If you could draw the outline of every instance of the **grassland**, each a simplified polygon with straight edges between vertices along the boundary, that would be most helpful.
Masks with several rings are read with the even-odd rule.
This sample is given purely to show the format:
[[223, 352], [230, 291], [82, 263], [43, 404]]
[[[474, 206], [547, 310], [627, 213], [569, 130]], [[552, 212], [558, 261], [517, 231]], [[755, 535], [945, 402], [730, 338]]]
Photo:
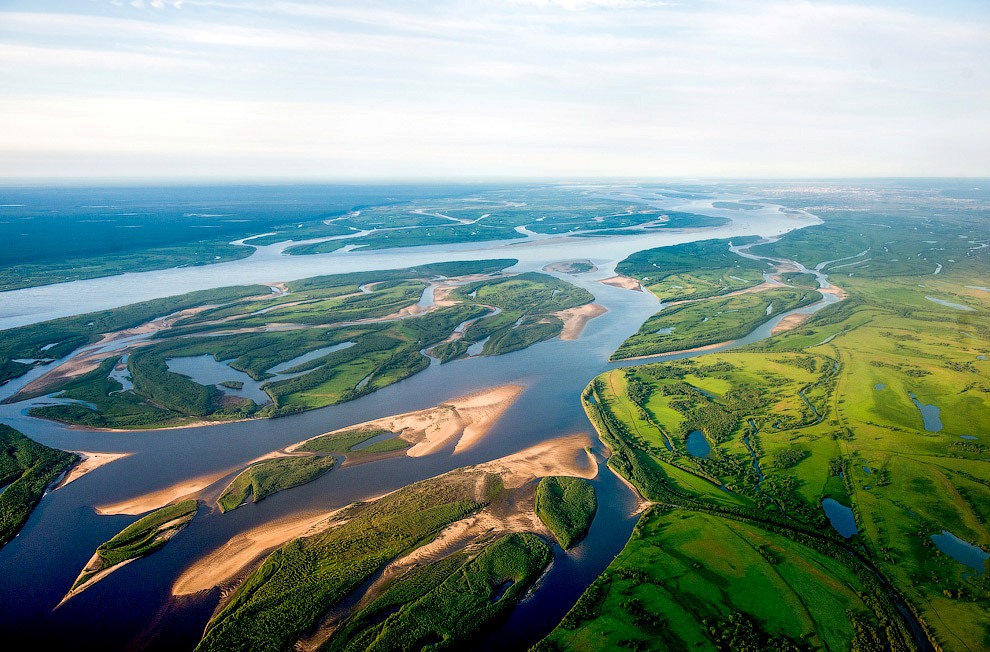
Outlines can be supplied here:
[[413, 484], [370, 503], [354, 505], [343, 514], [344, 521], [320, 534], [291, 542], [273, 553], [233, 594], [211, 621], [197, 651], [243, 649], [280, 651], [290, 646], [306, 631], [316, 625], [320, 617], [390, 560], [430, 541], [447, 525], [481, 508], [502, 489], [498, 476], [478, 471], [465, 471]]
[[23, 526], [49, 486], [80, 459], [77, 455], [48, 447], [34, 441], [7, 425], [0, 424], [0, 547], [9, 542]]
[[819, 301], [823, 296], [815, 290], [783, 287], [775, 287], [764, 291], [683, 303], [664, 309], [646, 321], [636, 334], [627, 339], [611, 357], [617, 360], [691, 349], [734, 340], [748, 334], [759, 325], [784, 312]]
[[597, 500], [592, 483], [580, 478], [549, 476], [541, 480], [537, 488], [535, 509], [538, 517], [551, 531], [563, 549], [569, 549], [586, 534], [597, 510]]
[[[13, 331], [9, 356], [40, 354], [44, 348], [53, 355], [67, 353], [117, 326], [131, 328], [169, 308], [187, 310], [156, 330], [151, 337], [124, 350], [133, 388], [126, 389], [110, 373], [122, 359], [120, 350], [87, 373], [45, 387], [44, 392], [59, 391], [58, 397], [73, 401], [33, 408], [32, 415], [93, 427], [134, 429], [175, 426], [193, 422], [279, 416], [354, 399], [420, 372], [431, 363], [424, 350], [445, 361], [464, 354], [472, 343], [485, 341], [482, 355], [496, 355], [518, 350], [560, 334], [563, 321], [553, 313], [592, 301], [591, 293], [545, 274], [498, 275], [512, 260], [430, 264], [411, 269], [326, 276], [290, 282], [285, 293], [273, 294], [263, 287], [239, 288], [202, 293], [106, 312], [99, 321], [91, 315], [51, 323], [57, 332], [62, 324], [77, 331], [71, 340], [61, 340], [49, 349], [44, 324]], [[270, 401], [259, 403], [226, 392], [230, 384], [207, 385], [169, 370], [170, 359], [206, 355], [260, 382]], [[433, 305], [420, 305], [425, 293], [431, 286], [446, 293], [443, 300]], [[469, 282], [456, 288], [458, 276]], [[109, 336], [123, 336], [119, 329]]]
[[331, 470], [336, 462], [332, 456], [305, 455], [274, 459], [256, 463], [239, 474], [223, 491], [217, 501], [222, 512], [234, 510], [250, 498], [255, 503], [277, 492], [313, 481]]
[[644, 287], [665, 302], [705, 298], [743, 289], [757, 285], [763, 281], [763, 273], [771, 270], [767, 263], [739, 256], [729, 250], [730, 245], [740, 246], [757, 241], [755, 237], [744, 237], [731, 240], [707, 240], [636, 252], [616, 265], [616, 273], [638, 279]]
[[[801, 326], [746, 349], [612, 371], [596, 379], [584, 394], [585, 408], [611, 452], [609, 464], [649, 500], [663, 504], [645, 514], [627, 547], [540, 648], [597, 649], [603, 646], [676, 650], [699, 645], [721, 649], [795, 649], [799, 646], [864, 649], [910, 649], [915, 645], [898, 610], [902, 604], [939, 650], [976, 650], [990, 645], [990, 573], [978, 574], [936, 549], [931, 537], [945, 530], [986, 550], [990, 547], [990, 500], [985, 433], [990, 432], [990, 326], [990, 294], [984, 288], [990, 262], [978, 239], [977, 218], [964, 212], [945, 212], [938, 221], [905, 208], [896, 215], [829, 215], [824, 225], [794, 232], [754, 252], [794, 257], [810, 268], [820, 264], [850, 297], [821, 311]], [[832, 528], [819, 505], [827, 497], [851, 508], [859, 531], [846, 540]], [[699, 429], [713, 448], [708, 458], [692, 456], [686, 444], [688, 434]], [[926, 425], [911, 396], [940, 409], [941, 427]], [[808, 276], [785, 276], [784, 282], [808, 288]], [[853, 258], [828, 264], [824, 256]]]
[[73, 591], [77, 591], [120, 564], [144, 557], [160, 549], [173, 537], [190, 523], [196, 515], [198, 504], [196, 500], [186, 500], [157, 510], [143, 517], [97, 548], [95, 555], [80, 574], [73, 586]]

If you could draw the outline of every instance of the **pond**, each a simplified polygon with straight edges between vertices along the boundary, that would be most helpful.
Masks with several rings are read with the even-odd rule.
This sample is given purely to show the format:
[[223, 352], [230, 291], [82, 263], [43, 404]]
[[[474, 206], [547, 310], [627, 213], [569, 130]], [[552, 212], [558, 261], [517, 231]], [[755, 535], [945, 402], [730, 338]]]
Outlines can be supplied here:
[[973, 570], [977, 576], [982, 576], [986, 569], [986, 561], [990, 558], [990, 554], [979, 547], [960, 539], [949, 531], [943, 530], [941, 534], [931, 535], [931, 539], [940, 551]]
[[[251, 378], [248, 374], [230, 367], [227, 362], [219, 362], [210, 354], [172, 358], [165, 359], [170, 372], [185, 376], [202, 385], [213, 385], [225, 394], [236, 396], [254, 401], [257, 405], [263, 405], [272, 401], [267, 393], [260, 387], [261, 383]], [[240, 388], [220, 386], [223, 382], [244, 383]]]
[[858, 529], [853, 512], [850, 508], [831, 498], [827, 498], [822, 501], [822, 507], [834, 529], [844, 538], [848, 538], [858, 533]]
[[699, 430], [695, 430], [689, 433], [686, 442], [688, 452], [693, 456], [701, 458], [706, 458], [710, 455], [711, 449], [710, 445], [703, 433]]
[[940, 417], [940, 408], [932, 404], [927, 404], [921, 403], [913, 392], [908, 394], [922, 414], [924, 430], [931, 432], [938, 432], [942, 430], [943, 426]]

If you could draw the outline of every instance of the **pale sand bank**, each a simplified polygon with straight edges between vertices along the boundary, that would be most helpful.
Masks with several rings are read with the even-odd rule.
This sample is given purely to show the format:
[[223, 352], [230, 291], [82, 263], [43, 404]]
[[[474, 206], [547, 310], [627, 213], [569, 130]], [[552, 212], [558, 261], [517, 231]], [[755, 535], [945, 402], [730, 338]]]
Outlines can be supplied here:
[[611, 286], [634, 291], [644, 291], [641, 284], [638, 280], [625, 276], [618, 275], [599, 281], [600, 283]]
[[570, 476], [591, 479], [598, 475], [598, 465], [593, 455], [584, 450], [593, 444], [588, 434], [580, 433], [557, 438], [537, 444], [514, 454], [472, 467], [501, 475], [507, 488], [517, 488], [534, 479], [549, 476]]
[[333, 516], [342, 510], [305, 514], [289, 517], [259, 526], [235, 536], [222, 546], [191, 564], [178, 578], [172, 588], [173, 596], [189, 595], [209, 590], [232, 581], [263, 555], [291, 540], [324, 530]]
[[605, 307], [599, 304], [592, 303], [574, 308], [568, 309], [554, 313], [563, 320], [564, 325], [560, 335], [560, 340], [574, 340], [578, 339], [588, 321], [604, 314], [609, 311]]
[[[411, 457], [419, 457], [435, 453], [457, 440], [454, 453], [462, 452], [477, 444], [505, 411], [514, 403], [524, 388], [518, 385], [504, 385], [451, 400], [432, 408], [383, 418], [358, 424], [327, 433], [331, 434], [353, 430], [369, 428], [378, 428], [398, 433], [400, 437], [412, 445], [405, 453]], [[307, 442], [303, 441], [287, 448], [287, 452], [292, 453]]]
[[771, 331], [771, 335], [775, 335], [795, 328], [806, 322], [811, 316], [811, 314], [794, 314], [784, 317]]
[[228, 469], [220, 472], [188, 479], [168, 487], [116, 503], [96, 507], [97, 514], [106, 515], [117, 515], [121, 514], [138, 515], [163, 507], [182, 498], [191, 497], [235, 470], [236, 469]]
[[80, 456], [81, 461], [70, 470], [56, 488], [57, 489], [61, 488], [82, 477], [93, 470], [122, 458], [132, 455], [132, 453], [107, 453], [76, 451], [70, 451]]

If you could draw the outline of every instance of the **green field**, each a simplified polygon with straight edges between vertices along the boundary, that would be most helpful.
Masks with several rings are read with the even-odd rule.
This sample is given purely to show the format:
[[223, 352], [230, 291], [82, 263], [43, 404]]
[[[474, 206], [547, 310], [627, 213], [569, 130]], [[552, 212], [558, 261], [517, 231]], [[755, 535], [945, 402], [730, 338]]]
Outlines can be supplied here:
[[535, 509], [538, 517], [548, 527], [563, 549], [569, 549], [586, 534], [597, 510], [597, 501], [593, 485], [588, 481], [580, 478], [551, 476], [541, 479], [537, 488]]
[[198, 508], [197, 500], [186, 500], [157, 510], [143, 517], [97, 548], [95, 562], [87, 566], [74, 583], [73, 589], [83, 585], [99, 572], [105, 571], [119, 564], [146, 556], [160, 549], [174, 536], [188, 525], [196, 515]]
[[0, 547], [9, 542], [23, 526], [49, 486], [73, 466], [80, 458], [76, 455], [42, 445], [26, 437], [18, 431], [4, 424], [0, 424]]
[[242, 505], [250, 498], [252, 502], [258, 502], [271, 495], [280, 491], [311, 482], [333, 469], [336, 460], [331, 456], [322, 456], [306, 455], [268, 460], [256, 463], [239, 474], [223, 491], [217, 501], [222, 512], [231, 511]]
[[[683, 649], [697, 645], [724, 649], [793, 649], [797, 645], [840, 649], [911, 649], [912, 644], [893, 605], [903, 599], [939, 650], [976, 650], [990, 646], [990, 573], [978, 574], [936, 549], [931, 537], [945, 530], [986, 550], [990, 547], [990, 482], [986, 481], [990, 422], [990, 293], [983, 289], [990, 267], [984, 247], [971, 244], [979, 236], [975, 218], [952, 212], [935, 220], [905, 211], [896, 220], [888, 215], [828, 216], [824, 225], [795, 231], [753, 252], [796, 258], [810, 267], [828, 258], [855, 257], [825, 267], [849, 297], [822, 310], [801, 326], [744, 349], [612, 371], [597, 378], [584, 393], [584, 404], [603, 441], [613, 450], [608, 464], [632, 483], [645, 498], [666, 505], [644, 516], [628, 546], [542, 646], [566, 649]], [[832, 528], [820, 505], [826, 497], [852, 508], [858, 533], [845, 540]], [[690, 454], [686, 439], [699, 430], [712, 449], [705, 458]], [[802, 290], [812, 288], [811, 276], [784, 273], [781, 280]], [[911, 397], [939, 409], [939, 423], [925, 421]], [[875, 579], [874, 568], [893, 586], [896, 595]], [[683, 308], [701, 309], [723, 299], [709, 299]]]

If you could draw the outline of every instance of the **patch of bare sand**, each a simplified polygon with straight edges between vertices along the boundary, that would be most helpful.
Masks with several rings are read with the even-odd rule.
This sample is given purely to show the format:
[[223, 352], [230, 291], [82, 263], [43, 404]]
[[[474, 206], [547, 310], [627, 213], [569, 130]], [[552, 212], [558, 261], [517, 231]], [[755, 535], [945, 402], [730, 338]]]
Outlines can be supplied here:
[[611, 286], [634, 291], [644, 291], [641, 284], [638, 280], [625, 276], [618, 275], [605, 279], [599, 281], [600, 283]]
[[[455, 453], [467, 450], [478, 443], [502, 414], [513, 404], [524, 388], [518, 385], [506, 385], [493, 388], [448, 401], [433, 408], [391, 416], [350, 426], [326, 434], [358, 429], [377, 428], [399, 433], [399, 437], [413, 445], [405, 451], [409, 457], [420, 457], [437, 452], [456, 440]], [[292, 453], [306, 442], [300, 442], [284, 450]]]
[[56, 488], [57, 489], [61, 488], [82, 477], [93, 470], [122, 458], [128, 457], [132, 453], [107, 453], [76, 451], [70, 451], [80, 456], [81, 461], [70, 470]]
[[341, 509], [328, 512], [296, 515], [259, 526], [234, 536], [224, 545], [196, 561], [186, 568], [173, 585], [172, 592], [175, 596], [190, 595], [232, 582], [266, 553], [294, 539], [312, 534], [325, 529], [329, 522]]
[[536, 478], [551, 476], [570, 476], [591, 479], [598, 475], [598, 465], [593, 455], [584, 450], [593, 444], [588, 434], [581, 433], [561, 437], [540, 443], [514, 454], [489, 462], [478, 465], [476, 468], [501, 475], [506, 488], [517, 488]]
[[541, 269], [546, 272], [553, 272], [564, 273], [573, 275], [597, 271], [598, 269], [590, 260], [586, 259], [564, 261], [548, 264]]
[[608, 311], [605, 307], [599, 304], [592, 303], [574, 308], [568, 309], [554, 313], [564, 321], [564, 325], [560, 335], [560, 340], [577, 340], [588, 321], [604, 314]]
[[97, 514], [106, 515], [117, 515], [121, 514], [134, 515], [142, 514], [162, 507], [181, 498], [191, 497], [232, 472], [232, 468], [217, 473], [205, 475], [189, 479], [165, 488], [116, 503], [96, 507]]
[[771, 331], [771, 335], [775, 335], [782, 332], [796, 328], [808, 320], [812, 316], [809, 314], [792, 314], [783, 318]]

